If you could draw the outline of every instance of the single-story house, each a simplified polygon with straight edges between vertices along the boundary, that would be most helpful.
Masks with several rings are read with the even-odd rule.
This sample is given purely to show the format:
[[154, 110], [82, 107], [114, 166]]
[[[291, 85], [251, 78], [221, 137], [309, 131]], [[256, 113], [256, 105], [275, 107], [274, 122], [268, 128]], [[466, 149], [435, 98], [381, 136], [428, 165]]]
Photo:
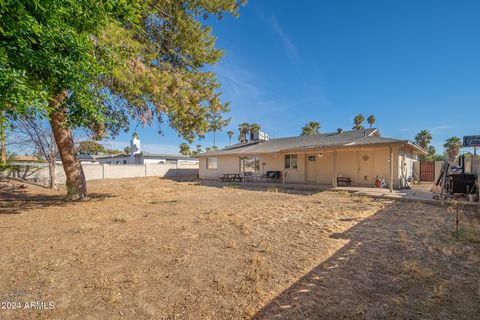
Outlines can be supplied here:
[[39, 162], [39, 158], [35, 156], [21, 155], [17, 156], [16, 155], [13, 159], [14, 162], [19, 163], [37, 162]]
[[105, 155], [96, 158], [100, 164], [148, 164], [161, 163], [184, 164], [198, 164], [199, 161], [198, 158], [179, 155], [162, 154], [143, 152], [132, 154], [125, 154], [125, 153], [113, 155]]
[[382, 137], [378, 128], [344, 131], [340, 129], [336, 132], [307, 136], [299, 136], [265, 140], [256, 140], [246, 143], [233, 145], [223, 149], [206, 152], [199, 155], [199, 179], [219, 179], [225, 174], [238, 173], [242, 174], [248, 172], [264, 175], [267, 171], [280, 171], [282, 183], [313, 183], [337, 186], [337, 177], [350, 178], [352, 186], [363, 186], [374, 187], [376, 177], [383, 177], [386, 183], [393, 188], [402, 188], [413, 175], [413, 164], [419, 154], [426, 154], [425, 150], [411, 141]]
[[[89, 154], [78, 154], [76, 155], [79, 160], [81, 164], [99, 164], [98, 157], [102, 156], [101, 155]], [[61, 155], [57, 155], [56, 160], [56, 164], [62, 164], [62, 162], [60, 156]]]

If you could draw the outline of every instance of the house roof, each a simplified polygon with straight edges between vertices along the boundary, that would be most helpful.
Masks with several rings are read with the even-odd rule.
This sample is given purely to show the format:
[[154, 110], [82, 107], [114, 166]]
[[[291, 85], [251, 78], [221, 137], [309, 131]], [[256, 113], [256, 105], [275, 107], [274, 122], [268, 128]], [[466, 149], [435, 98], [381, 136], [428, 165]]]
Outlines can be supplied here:
[[[175, 160], [185, 160], [198, 161], [198, 159], [199, 158], [180, 155], [163, 154], [159, 154], [146, 152], [142, 152], [139, 154], [134, 155], [137, 156], [142, 156], [143, 158], [152, 159], [156, 159]], [[130, 157], [130, 155], [129, 154], [121, 153], [122, 154], [109, 155], [97, 156], [97, 158], [121, 158]]]
[[146, 152], [142, 152], [142, 156], [145, 158], [164, 158], [167, 160], [198, 160], [198, 158], [196, 157], [192, 157], [181, 155], [163, 154], [159, 154]]
[[264, 141], [257, 141], [244, 144], [238, 144], [218, 150], [210, 151], [200, 154], [200, 156], [238, 154], [257, 154], [295, 151], [309, 149], [317, 149], [337, 147], [346, 148], [356, 146], [391, 144], [408, 144], [417, 149], [422, 153], [426, 153], [423, 149], [412, 142], [407, 140], [403, 140], [381, 137], [378, 129], [367, 129], [328, 133], [321, 134], [310, 136], [300, 136], [281, 138]]
[[14, 161], [36, 161], [40, 160], [38, 158], [34, 156], [30, 156], [20, 155], [21, 156], [16, 156], [14, 157]]

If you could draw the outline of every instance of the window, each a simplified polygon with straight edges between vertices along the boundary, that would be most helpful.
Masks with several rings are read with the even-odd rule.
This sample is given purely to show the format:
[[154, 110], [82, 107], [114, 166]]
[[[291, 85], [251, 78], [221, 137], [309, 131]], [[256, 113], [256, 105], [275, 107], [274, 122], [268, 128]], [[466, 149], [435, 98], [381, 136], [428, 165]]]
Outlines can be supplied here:
[[308, 157], [308, 161], [311, 162], [315, 162], [316, 160], [315, 161], [316, 157], [313, 155], [309, 155]]
[[217, 158], [209, 158], [211, 157], [207, 158], [207, 169], [217, 169]]
[[257, 157], [241, 157], [240, 160], [240, 168], [241, 172], [259, 172], [260, 170], [260, 159]]
[[285, 155], [285, 168], [287, 169], [291, 168], [292, 169], [296, 169], [297, 167], [297, 155], [293, 154], [291, 155]]

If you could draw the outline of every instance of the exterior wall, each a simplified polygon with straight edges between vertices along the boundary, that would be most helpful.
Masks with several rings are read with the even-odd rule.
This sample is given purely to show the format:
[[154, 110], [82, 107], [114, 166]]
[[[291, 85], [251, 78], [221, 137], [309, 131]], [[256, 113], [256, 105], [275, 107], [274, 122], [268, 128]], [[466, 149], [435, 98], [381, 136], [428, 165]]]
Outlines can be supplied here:
[[260, 170], [263, 175], [267, 171], [282, 171], [282, 174], [285, 169], [284, 168], [284, 155], [280, 154], [263, 154], [265, 155], [260, 155]]
[[126, 156], [124, 157], [110, 157], [98, 158], [98, 162], [101, 164], [123, 164], [125, 160], [127, 164], [131, 164], [132, 162], [132, 158], [130, 157], [126, 157]]
[[413, 150], [408, 147], [398, 148], [398, 179], [396, 187], [400, 187], [405, 185], [407, 179], [412, 178], [413, 174], [413, 165], [414, 157]]
[[[373, 161], [374, 163], [374, 168], [373, 179], [378, 176], [384, 178], [388, 185], [388, 181], [390, 176], [390, 151], [388, 147], [384, 147], [382, 148], [374, 148], [374, 157]], [[396, 171], [394, 169], [394, 180], [395, 178], [395, 173]], [[394, 158], [395, 160], [395, 155]]]
[[223, 174], [228, 173], [240, 173], [240, 163], [239, 156], [226, 155], [224, 156], [215, 156], [211, 158], [217, 158], [217, 169], [207, 169], [207, 165], [206, 161], [207, 157], [199, 157], [199, 177], [202, 179], [216, 179], [220, 178]]
[[146, 164], [159, 163], [166, 163], [166, 159], [154, 159], [142, 158], [142, 164]]
[[359, 185], [358, 172], [358, 168], [357, 151], [337, 151], [336, 160], [336, 170], [337, 176], [348, 177], [352, 179], [352, 185]]

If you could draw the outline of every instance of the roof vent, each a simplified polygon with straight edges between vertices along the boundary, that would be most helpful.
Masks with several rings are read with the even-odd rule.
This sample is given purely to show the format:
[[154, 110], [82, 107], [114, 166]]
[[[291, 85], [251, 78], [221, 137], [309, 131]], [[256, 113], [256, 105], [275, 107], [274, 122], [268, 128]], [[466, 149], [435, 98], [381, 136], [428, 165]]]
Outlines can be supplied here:
[[337, 131], [338, 134], [340, 134], [344, 132], [345, 131], [341, 128], [338, 128]]

